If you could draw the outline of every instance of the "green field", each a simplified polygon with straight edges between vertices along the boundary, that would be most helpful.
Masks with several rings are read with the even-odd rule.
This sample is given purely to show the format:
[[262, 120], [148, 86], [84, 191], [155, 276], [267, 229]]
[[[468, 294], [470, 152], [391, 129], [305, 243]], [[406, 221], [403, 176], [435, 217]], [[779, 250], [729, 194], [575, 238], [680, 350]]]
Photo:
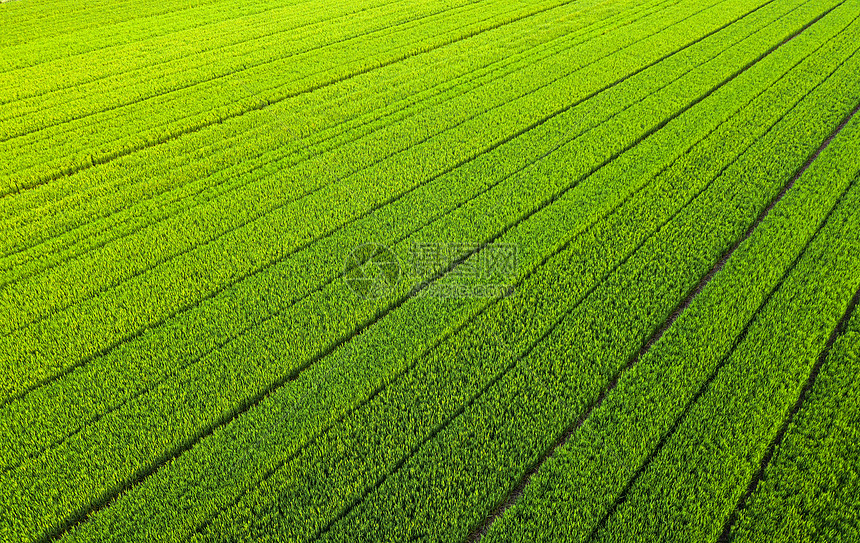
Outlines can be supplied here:
[[0, 8], [0, 542], [684, 542], [860, 542], [860, 0], [160, 0], [13, 0]]

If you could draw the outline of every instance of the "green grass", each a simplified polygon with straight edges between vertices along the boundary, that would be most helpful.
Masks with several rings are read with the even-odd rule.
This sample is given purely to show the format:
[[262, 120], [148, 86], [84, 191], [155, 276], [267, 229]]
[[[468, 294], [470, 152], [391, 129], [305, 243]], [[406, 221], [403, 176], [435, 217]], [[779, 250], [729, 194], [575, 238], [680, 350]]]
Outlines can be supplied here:
[[[0, 541], [744, 541], [851, 540], [858, 534], [855, 457], [856, 395], [851, 392], [857, 341], [856, 301], [860, 287], [860, 3], [856, 0], [421, 0], [306, 0], [163, 2], [20, 0], [1, 6], [0, 89], [0, 438]], [[355, 293], [350, 280], [394, 258], [397, 281], [372, 298]], [[445, 249], [420, 270], [410, 268], [415, 249]], [[505, 271], [483, 272], [510, 249], [516, 256]]]

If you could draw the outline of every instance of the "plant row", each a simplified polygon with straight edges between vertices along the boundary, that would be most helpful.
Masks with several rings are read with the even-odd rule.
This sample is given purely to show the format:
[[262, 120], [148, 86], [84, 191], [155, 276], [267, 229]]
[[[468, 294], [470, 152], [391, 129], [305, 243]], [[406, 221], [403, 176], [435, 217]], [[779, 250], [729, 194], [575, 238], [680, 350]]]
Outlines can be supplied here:
[[[423, 2], [406, 14], [399, 5], [385, 4], [377, 7], [369, 6], [359, 12], [353, 6], [323, 18], [315, 6], [306, 6], [302, 12], [292, 5], [266, 14], [262, 29], [255, 29], [250, 22], [226, 21], [212, 30], [211, 39], [201, 29], [190, 29], [187, 36], [166, 36], [163, 44], [147, 44], [146, 49], [154, 48], [155, 54], [140, 55], [137, 61], [128, 59], [128, 51], [119, 51], [115, 62], [102, 59], [102, 69], [113, 68], [100, 76], [88, 75], [93, 79], [67, 88], [41, 93], [8, 105], [0, 122], [0, 141], [12, 140], [30, 134], [50, 134], [79, 133], [82, 126], [90, 126], [95, 115], [135, 110], [126, 108], [171, 95], [176, 99], [195, 95], [200, 85], [238, 75], [248, 80], [252, 69], [269, 66], [273, 62], [320, 50], [348, 40], [367, 39], [379, 32], [385, 32], [468, 4], [466, 0], [454, 2]], [[45, 67], [38, 70], [43, 81], [53, 81]], [[79, 67], [63, 65], [63, 72], [69, 74], [81, 71]], [[167, 60], [159, 60], [158, 54], [169, 55]], [[145, 63], [138, 67], [135, 62]]]
[[[46, 33], [47, 20], [43, 19], [35, 25], [40, 33], [38, 37], [5, 46], [0, 74], [0, 86], [4, 93], [2, 103], [6, 104], [37, 95], [70, 87], [123, 71], [117, 60], [125, 55], [129, 70], [145, 66], [148, 62], [176, 58], [170, 51], [181, 52], [180, 46], [196, 39], [202, 40], [201, 46], [212, 39], [211, 33], [218, 29], [231, 36], [230, 24], [244, 28], [249, 33], [244, 39], [253, 38], [255, 30], [265, 26], [265, 18], [287, 18], [305, 12], [309, 6], [309, 0], [282, 2], [266, 1], [249, 6], [227, 1], [213, 2], [207, 0], [196, 5], [173, 6], [177, 9], [147, 14], [145, 8], [140, 10], [135, 18], [113, 22], [97, 10], [89, 9], [91, 27], [77, 28], [69, 18]], [[317, 21], [344, 11], [332, 2], [318, 3]], [[387, 0], [376, 0], [354, 6], [344, 13], [353, 13], [379, 5]], [[24, 36], [28, 31], [20, 24], [12, 23], [11, 27]], [[66, 67], [69, 77], [64, 80], [61, 76], [61, 67]], [[84, 68], [89, 61], [92, 73], [87, 74]], [[77, 25], [84, 22], [83, 18], [73, 20]], [[16, 76], [19, 82], [18, 88], [13, 83]], [[148, 55], [139, 55], [144, 50]]]
[[[267, 170], [267, 183], [264, 187], [254, 186], [251, 193], [231, 194], [230, 201], [210, 202], [206, 211], [196, 210], [182, 215], [183, 222], [176, 219], [156, 231], [142, 232], [133, 239], [126, 240], [118, 247], [109, 247], [97, 253], [108, 257], [108, 251], [118, 251], [127, 255], [129, 244], [138, 246], [141, 237], [163, 237], [172, 230], [183, 232], [201, 227], [199, 217], [213, 213], [212, 208], [231, 208], [230, 212], [222, 212], [219, 217], [205, 220], [217, 225], [226, 221], [226, 225], [217, 230], [214, 235], [221, 234], [260, 215], [257, 208], [237, 209], [250, 199], [257, 200], [264, 198], [259, 205], [274, 208], [289, 203], [338, 178], [372, 166], [389, 155], [409, 149], [410, 144], [417, 144], [433, 136], [438, 129], [457, 127], [470, 118], [469, 100], [475, 100], [474, 94], [456, 103], [467, 112], [454, 117], [455, 122], [448, 124], [447, 115], [435, 123], [429, 122], [428, 116], [435, 111], [438, 115], [449, 111], [433, 110], [375, 135], [374, 139], [354, 143], [348, 147], [310, 161], [312, 165], [305, 164], [299, 169], [273, 176], [271, 171], [279, 165], [269, 164]], [[201, 239], [202, 231], [189, 238], [185, 233], [167, 237], [172, 242], [175, 237], [177, 242], [164, 244], [160, 251], [175, 253], [213, 239], [213, 235]], [[348, 152], [354, 158], [348, 163], [352, 171], [331, 167], [334, 157]], [[529, 94], [515, 87], [507, 96], [512, 98]], [[76, 262], [78, 268], [90, 266], [92, 262]], [[242, 147], [247, 150], [255, 148], [250, 142]], [[130, 269], [125, 276], [131, 275], [140, 270]], [[109, 280], [115, 279], [108, 272], [105, 278]], [[17, 290], [24, 293], [28, 290], [26, 286]], [[213, 168], [217, 167], [217, 160], [212, 160]], [[150, 248], [144, 248], [143, 253], [148, 253]], [[275, 201], [270, 202], [274, 191]], [[450, 161], [446, 161], [443, 166], [449, 165]], [[450, 103], [443, 107], [452, 107]], [[51, 310], [50, 304], [45, 309]], [[424, 126], [423, 130], [416, 125]]]
[[[219, 79], [193, 87], [193, 98], [170, 93], [147, 100], [135, 106], [97, 114], [87, 118], [74, 132], [75, 138], [70, 138], [64, 125], [58, 126], [59, 133], [52, 135], [51, 130], [41, 131], [0, 144], [0, 148], [27, 146], [29, 151], [5, 163], [0, 173], [4, 179], [0, 189], [3, 194], [24, 190], [181, 136], [244, 114], [290, 97], [332, 84], [497, 27], [506, 25], [564, 4], [557, 2], [511, 8], [509, 3], [499, 1], [483, 9], [464, 7], [402, 25], [395, 25], [374, 35], [334, 44], [318, 51], [279, 60], [223, 80]], [[129, 134], [128, 126], [139, 127]]]
[[[201, 97], [194, 102], [222, 104], [213, 110], [201, 110], [199, 115], [187, 112], [187, 104], [178, 100], [179, 95], [172, 93], [158, 99], [175, 101], [174, 107], [163, 103], [159, 111], [146, 113], [153, 123], [159, 123], [171, 109], [181, 108], [181, 114], [169, 116], [173, 121], [170, 126], [151, 126], [148, 132], [159, 136], [153, 141], [162, 141], [213, 125], [284, 100], [293, 98], [298, 94], [329, 86], [390, 64], [493, 29], [510, 25], [550, 9], [537, 8], [520, 15], [508, 17], [499, 24], [494, 24], [494, 16], [475, 22], [464, 28], [456, 28], [447, 34], [437, 31], [440, 35], [429, 45], [426, 37], [404, 53], [404, 46], [414, 39], [419, 30], [410, 26], [395, 32], [403, 43], [374, 48], [373, 54], [361, 60], [354, 58], [361, 54], [347, 43], [342, 43], [314, 54], [322, 60], [315, 65], [323, 69], [310, 75], [296, 70], [297, 59], [282, 59], [283, 70], [274, 65], [264, 66], [212, 84], [219, 87], [217, 92], [206, 92], [200, 85], [191, 90]], [[103, 130], [96, 125], [89, 126], [86, 131], [100, 133], [88, 139], [100, 142], [106, 153], [103, 160], [91, 152], [92, 146], [81, 146], [77, 139], [58, 135], [70, 149], [60, 154], [67, 155], [79, 147], [84, 151], [83, 164], [65, 169], [67, 174], [89, 168], [89, 154], [96, 156], [96, 165], [139, 148], [140, 137], [133, 138], [128, 147], [115, 152], [117, 144], [105, 140], [111, 132], [122, 137], [125, 133], [113, 124]], [[44, 134], [33, 134], [34, 138], [38, 137], [46, 153], [57, 156], [57, 146], [46, 147]], [[139, 118], [140, 111], [123, 107], [119, 116], [126, 115], [132, 120]], [[458, 23], [449, 22], [458, 19], [437, 17], [430, 22], [456, 27]], [[103, 122], [115, 122], [117, 112], [102, 113]], [[139, 104], [138, 109], [154, 108], [153, 100]], [[468, 31], [474, 24], [482, 24], [482, 29], [475, 31]], [[393, 59], [386, 57], [389, 53], [400, 55]], [[162, 133], [169, 128], [172, 135], [166, 136]], [[375, 59], [380, 62], [368, 66]], [[279, 73], [278, 77], [272, 77], [272, 73]], [[21, 160], [34, 160], [24, 156]], [[360, 68], [353, 70], [358, 62]]]
[[[126, 32], [141, 32], [140, 22], [149, 19], [154, 19], [166, 26], [164, 19], [155, 19], [162, 15], [166, 15], [169, 21], [170, 14], [184, 11], [191, 7], [187, 3], [171, 1], [160, 3], [134, 3], [121, 0], [117, 1], [96, 0], [92, 2], [62, 2], [62, 9], [57, 8], [58, 2], [42, 2], [29, 6], [21, 12], [5, 9], [3, 15], [4, 24], [15, 31], [4, 34], [0, 40], [0, 46], [17, 54], [25, 43], [33, 44], [40, 40], [50, 40], [54, 37], [73, 35], [77, 32], [81, 35], [68, 37], [66, 43], [82, 36], [92, 36], [96, 28], [101, 28], [107, 31], [109, 27], [116, 25]], [[59, 54], [55, 46], [47, 46], [46, 50]], [[222, 13], [231, 11], [236, 8], [225, 10], [225, 5], [221, 3]], [[86, 44], [76, 44], [71, 47], [80, 47]], [[53, 30], [46, 36], [46, 28]], [[137, 34], [132, 33], [130, 37], [135, 38]], [[201, 2], [202, 5], [213, 2]], [[157, 27], [148, 29], [157, 31]], [[9, 62], [15, 62], [10, 58]]]

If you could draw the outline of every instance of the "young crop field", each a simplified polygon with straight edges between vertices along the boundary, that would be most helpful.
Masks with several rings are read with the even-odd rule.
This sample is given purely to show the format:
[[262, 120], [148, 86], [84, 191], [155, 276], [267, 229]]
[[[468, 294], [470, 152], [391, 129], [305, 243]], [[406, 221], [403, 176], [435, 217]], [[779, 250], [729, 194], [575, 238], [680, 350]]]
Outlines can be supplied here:
[[668, 542], [860, 542], [860, 0], [50, 0], [0, 1], [0, 543], [479, 542]]

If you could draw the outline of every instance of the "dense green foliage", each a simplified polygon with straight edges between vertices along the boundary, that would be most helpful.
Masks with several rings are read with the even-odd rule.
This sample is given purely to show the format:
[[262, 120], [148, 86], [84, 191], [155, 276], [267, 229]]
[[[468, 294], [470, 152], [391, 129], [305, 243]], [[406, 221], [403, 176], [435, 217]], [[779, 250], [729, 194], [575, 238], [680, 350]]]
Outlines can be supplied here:
[[856, 497], [860, 491], [857, 462], [860, 424], [860, 400], [855, 382], [860, 366], [860, 313], [855, 312], [843, 333], [838, 336], [800, 409], [794, 415], [775, 454], [729, 535], [734, 541], [770, 541], [776, 538], [812, 541], [856, 541], [860, 536], [857, 515]]
[[860, 532], [856, 436], [860, 402], [851, 382], [858, 368], [860, 251], [860, 0], [300, 0], [161, 2], [20, 0], [1, 7], [0, 78], [0, 397], [0, 541], [685, 541], [854, 541]]

